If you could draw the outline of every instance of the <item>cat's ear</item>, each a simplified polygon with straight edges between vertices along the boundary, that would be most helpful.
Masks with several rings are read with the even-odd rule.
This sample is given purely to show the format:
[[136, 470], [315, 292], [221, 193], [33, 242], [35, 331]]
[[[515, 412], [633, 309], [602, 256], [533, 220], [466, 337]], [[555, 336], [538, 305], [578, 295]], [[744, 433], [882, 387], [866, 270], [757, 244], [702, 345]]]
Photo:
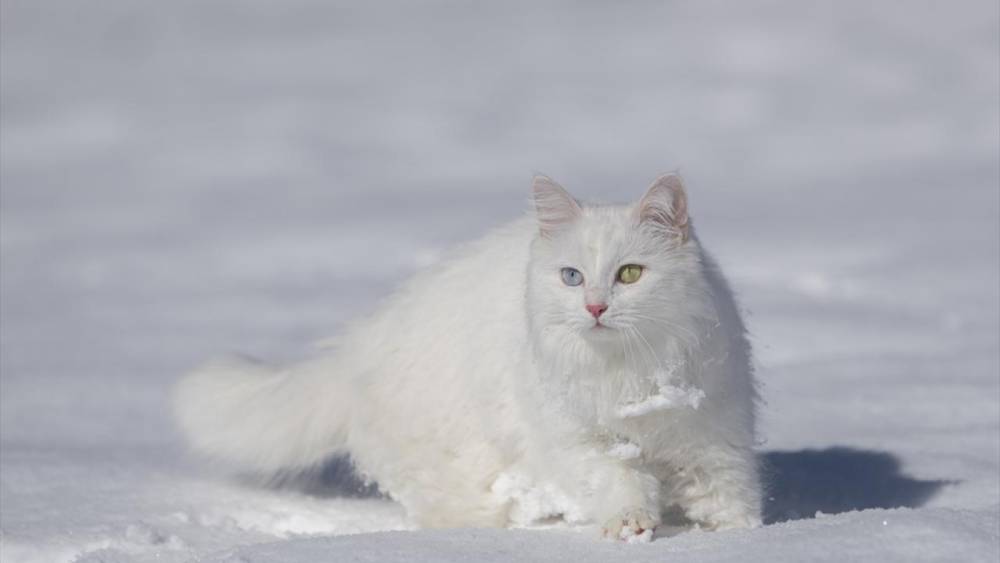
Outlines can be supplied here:
[[672, 173], [658, 177], [652, 184], [637, 205], [635, 210], [637, 222], [650, 224], [670, 235], [678, 237], [682, 243], [689, 237], [689, 219], [687, 211], [687, 198], [683, 182], [679, 175]]
[[563, 188], [549, 177], [538, 175], [533, 178], [533, 196], [539, 228], [543, 236], [549, 237], [566, 228], [575, 221], [582, 216], [582, 210], [578, 202]]

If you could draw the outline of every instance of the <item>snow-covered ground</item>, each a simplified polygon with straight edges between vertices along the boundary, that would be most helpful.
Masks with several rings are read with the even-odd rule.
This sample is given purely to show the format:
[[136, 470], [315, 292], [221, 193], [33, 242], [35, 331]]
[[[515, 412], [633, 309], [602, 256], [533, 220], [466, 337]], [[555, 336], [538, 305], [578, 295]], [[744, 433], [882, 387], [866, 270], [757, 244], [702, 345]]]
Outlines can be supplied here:
[[[3, 0], [0, 38], [2, 267], [0, 271], [0, 539], [2, 563], [92, 561], [667, 560], [732, 561], [996, 561], [1000, 554], [1000, 42], [997, 2], [541, 2], [101, 1]], [[750, 313], [765, 398], [761, 451], [770, 468], [769, 526], [756, 531], [708, 532], [667, 529], [652, 545], [606, 544], [580, 529], [415, 531], [395, 504], [342, 484], [334, 467], [313, 483], [266, 490], [187, 458], [168, 417], [167, 394], [178, 375], [212, 355], [239, 350], [279, 361], [300, 356], [444, 250], [522, 212], [532, 172], [543, 171], [592, 199], [635, 198], [658, 172], [679, 167], [685, 173], [698, 232], [726, 269]]]

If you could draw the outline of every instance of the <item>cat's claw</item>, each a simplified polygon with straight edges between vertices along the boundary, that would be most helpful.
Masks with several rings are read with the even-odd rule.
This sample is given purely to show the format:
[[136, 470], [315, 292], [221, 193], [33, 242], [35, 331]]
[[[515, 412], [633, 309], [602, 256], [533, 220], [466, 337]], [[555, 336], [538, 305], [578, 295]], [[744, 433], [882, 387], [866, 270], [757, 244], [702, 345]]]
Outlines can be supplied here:
[[653, 533], [659, 522], [647, 511], [643, 509], [628, 509], [623, 511], [618, 515], [608, 520], [602, 527], [602, 534], [605, 539], [624, 541], [629, 543], [638, 542], [644, 543], [652, 541]]

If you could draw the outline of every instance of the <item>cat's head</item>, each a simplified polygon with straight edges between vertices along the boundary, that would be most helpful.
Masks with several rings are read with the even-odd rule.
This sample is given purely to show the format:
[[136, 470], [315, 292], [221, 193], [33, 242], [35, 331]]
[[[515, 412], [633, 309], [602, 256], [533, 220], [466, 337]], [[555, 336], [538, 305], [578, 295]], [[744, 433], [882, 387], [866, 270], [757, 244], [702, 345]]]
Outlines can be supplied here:
[[677, 174], [658, 177], [639, 201], [626, 205], [583, 205], [551, 179], [541, 176], [535, 178], [533, 187], [538, 233], [532, 245], [528, 277], [528, 296], [532, 327], [548, 338], [570, 344], [577, 340], [593, 344], [620, 343], [644, 346], [670, 336], [682, 339], [690, 328], [689, 318], [693, 306], [700, 309], [705, 299], [699, 251], [691, 230], [684, 184]]

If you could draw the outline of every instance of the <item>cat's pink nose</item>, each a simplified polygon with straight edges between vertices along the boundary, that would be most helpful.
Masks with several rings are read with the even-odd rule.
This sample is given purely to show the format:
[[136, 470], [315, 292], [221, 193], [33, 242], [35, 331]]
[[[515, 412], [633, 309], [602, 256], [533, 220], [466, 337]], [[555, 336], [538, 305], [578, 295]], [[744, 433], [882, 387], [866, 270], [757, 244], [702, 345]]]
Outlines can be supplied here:
[[585, 307], [593, 316], [596, 319], [600, 317], [608, 308], [607, 304], [600, 303], [602, 304], [586, 304]]

